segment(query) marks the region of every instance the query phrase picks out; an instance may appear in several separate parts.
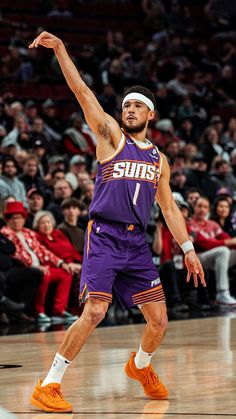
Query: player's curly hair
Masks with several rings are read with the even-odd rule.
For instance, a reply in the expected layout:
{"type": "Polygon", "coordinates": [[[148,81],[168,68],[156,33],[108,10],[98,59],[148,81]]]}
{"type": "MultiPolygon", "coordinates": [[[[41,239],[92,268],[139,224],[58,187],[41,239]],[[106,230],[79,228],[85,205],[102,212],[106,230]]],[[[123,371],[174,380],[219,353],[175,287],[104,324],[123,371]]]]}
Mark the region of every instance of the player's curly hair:
{"type": "Polygon", "coordinates": [[[136,85],[126,90],[123,96],[122,100],[123,102],[124,97],[127,95],[131,93],[138,93],[142,94],[152,101],[154,105],[155,111],[156,109],[156,100],[155,96],[150,90],[143,86],[139,85],[136,85]]]}

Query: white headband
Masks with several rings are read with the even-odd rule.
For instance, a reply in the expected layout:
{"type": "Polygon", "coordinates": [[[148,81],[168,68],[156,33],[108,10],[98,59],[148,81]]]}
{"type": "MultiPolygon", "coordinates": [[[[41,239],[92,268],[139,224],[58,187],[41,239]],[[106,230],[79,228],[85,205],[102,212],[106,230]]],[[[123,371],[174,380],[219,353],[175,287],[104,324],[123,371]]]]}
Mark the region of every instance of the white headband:
{"type": "Polygon", "coordinates": [[[123,108],[125,103],[130,100],[137,100],[142,102],[146,104],[148,108],[152,111],[154,111],[155,108],[153,102],[148,98],[144,95],[139,93],[134,92],[132,93],[127,94],[123,100],[122,104],[122,108],[123,108]]]}

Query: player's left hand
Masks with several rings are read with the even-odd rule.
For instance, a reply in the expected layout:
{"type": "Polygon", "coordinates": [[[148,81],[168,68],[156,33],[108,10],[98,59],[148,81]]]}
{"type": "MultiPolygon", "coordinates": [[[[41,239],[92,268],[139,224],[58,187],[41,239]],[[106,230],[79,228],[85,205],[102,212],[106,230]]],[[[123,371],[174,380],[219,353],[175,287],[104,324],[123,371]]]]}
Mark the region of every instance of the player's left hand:
{"type": "Polygon", "coordinates": [[[185,264],[188,272],[187,275],[187,282],[189,282],[192,275],[193,275],[194,285],[196,287],[198,287],[198,284],[199,278],[201,283],[205,288],[206,286],[205,277],[201,262],[200,261],[194,250],[189,250],[185,255],[185,264]]]}

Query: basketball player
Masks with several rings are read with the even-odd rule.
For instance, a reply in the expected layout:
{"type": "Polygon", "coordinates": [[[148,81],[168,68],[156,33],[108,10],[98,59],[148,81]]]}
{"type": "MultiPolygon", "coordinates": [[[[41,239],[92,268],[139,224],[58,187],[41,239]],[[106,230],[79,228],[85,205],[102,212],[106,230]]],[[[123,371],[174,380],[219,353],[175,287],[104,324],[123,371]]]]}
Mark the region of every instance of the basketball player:
{"type": "Polygon", "coordinates": [[[168,392],[151,366],[150,361],[161,342],[167,327],[167,317],[165,299],[159,277],[153,262],[149,248],[145,241],[145,230],[150,214],[152,203],[156,198],[171,232],[185,254],[185,262],[187,269],[187,283],[193,277],[195,286],[198,287],[198,275],[202,284],[206,286],[202,267],[187,233],[183,218],[172,196],[169,185],[170,171],[166,158],[146,137],[148,122],[155,117],[155,96],[144,87],[136,86],[125,94],[122,104],[122,119],[123,131],[111,116],[105,113],[92,92],[80,77],[79,73],[70,58],[62,41],[52,34],[43,31],[31,44],[30,49],[41,45],[48,48],[53,48],[66,80],[81,106],[88,124],[96,136],[97,140],[96,154],[98,162],[98,169],[93,200],[90,209],[90,219],[87,229],[81,283],[80,299],[85,302],[83,314],[66,332],[61,346],[45,379],[37,383],[31,399],[32,404],[47,412],[72,412],[72,406],[64,398],[60,389],[61,380],[68,366],[80,350],[92,332],[104,317],[112,300],[112,290],[113,284],[122,306],[127,307],[138,305],[147,323],[141,341],[137,354],[133,352],[125,367],[126,375],[140,382],[146,396],[155,399],[168,399],[168,392]]]}

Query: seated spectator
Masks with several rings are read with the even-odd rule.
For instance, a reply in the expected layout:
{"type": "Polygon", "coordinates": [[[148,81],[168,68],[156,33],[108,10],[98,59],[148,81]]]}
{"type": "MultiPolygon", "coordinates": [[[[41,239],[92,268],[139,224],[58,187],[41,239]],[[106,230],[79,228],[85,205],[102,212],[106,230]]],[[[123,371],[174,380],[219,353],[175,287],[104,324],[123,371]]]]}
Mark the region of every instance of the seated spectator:
{"type": "Polygon", "coordinates": [[[16,250],[15,244],[1,233],[0,234],[0,275],[4,282],[4,297],[8,299],[3,298],[2,303],[4,304],[0,304],[0,311],[4,312],[5,323],[9,322],[7,315],[15,321],[19,321],[30,322],[34,321],[34,317],[28,316],[32,314],[33,304],[36,291],[41,281],[43,273],[39,269],[31,267],[26,267],[19,261],[14,258],[16,250]]]}
{"type": "Polygon", "coordinates": [[[66,129],[64,133],[64,147],[66,151],[71,155],[76,154],[85,155],[94,154],[95,150],[95,146],[92,139],[84,129],[83,124],[83,119],[81,115],[77,114],[72,115],[72,126],[66,129]]]}
{"type": "Polygon", "coordinates": [[[224,160],[220,158],[219,160],[215,162],[214,168],[211,174],[211,179],[215,182],[217,190],[218,189],[222,188],[227,188],[232,194],[236,188],[236,180],[232,174],[230,172],[230,168],[229,163],[224,160]]]}
{"type": "Polygon", "coordinates": [[[219,143],[219,134],[216,128],[210,126],[208,127],[207,127],[202,135],[201,144],[200,148],[206,160],[208,169],[209,169],[215,156],[221,156],[223,160],[229,161],[229,153],[225,152],[221,145],[219,143]]]}
{"type": "Polygon", "coordinates": [[[49,187],[45,181],[41,177],[38,172],[38,160],[36,156],[32,154],[26,158],[26,160],[23,169],[23,173],[19,178],[20,180],[24,185],[27,193],[30,189],[35,188],[40,191],[43,195],[46,203],[50,203],[49,202],[51,198],[51,191],[49,187]]]}
{"type": "Polygon", "coordinates": [[[187,223],[190,234],[193,238],[195,244],[195,248],[198,254],[204,268],[213,270],[215,274],[216,284],[216,303],[227,306],[236,306],[236,300],[230,293],[230,284],[229,280],[228,269],[236,264],[236,251],[234,248],[236,245],[236,239],[231,237],[226,233],[222,229],[219,224],[214,221],[207,219],[209,215],[210,207],[209,199],[205,197],[199,197],[194,207],[194,215],[187,223]]]}
{"type": "Polygon", "coordinates": [[[49,186],[52,187],[54,186],[52,182],[52,173],[57,170],[63,171],[67,170],[65,168],[65,164],[64,157],[59,155],[54,155],[48,159],[48,170],[46,175],[44,178],[44,179],[49,186]]]}
{"type": "Polygon", "coordinates": [[[69,264],[71,273],[77,273],[80,271],[82,258],[81,255],[74,247],[61,230],[55,229],[55,220],[52,214],[48,211],[39,211],[35,216],[33,224],[34,229],[37,233],[37,238],[39,242],[56,255],[68,264],[69,264]]]}
{"type": "Polygon", "coordinates": [[[37,157],[38,161],[38,172],[42,179],[45,176],[47,168],[47,163],[46,159],[47,147],[45,141],[40,134],[37,134],[33,136],[33,138],[32,153],[37,157]]]}
{"type": "Polygon", "coordinates": [[[68,301],[72,280],[71,270],[70,266],[40,243],[37,237],[36,233],[24,227],[25,221],[27,217],[27,212],[24,208],[21,202],[10,202],[7,205],[4,215],[7,225],[2,228],[2,234],[14,243],[16,250],[13,256],[14,259],[26,267],[35,267],[43,273],[42,280],[36,292],[35,306],[36,314],[38,322],[50,322],[51,318],[45,314],[45,305],[48,288],[51,282],[56,282],[57,284],[52,310],[52,320],[58,322],[58,319],[69,321],[75,320],[75,317],[70,315],[65,311],[68,301]]]}
{"type": "Polygon", "coordinates": [[[48,205],[47,210],[51,212],[53,215],[55,219],[57,224],[61,223],[63,220],[63,214],[61,206],[61,201],[62,203],[63,199],[69,198],[72,196],[73,190],[70,183],[65,180],[60,180],[55,183],[53,190],[53,198],[50,204],[48,205]]]}
{"type": "Polygon", "coordinates": [[[224,232],[225,231],[231,237],[236,237],[236,223],[235,214],[232,214],[232,206],[229,201],[227,197],[228,196],[219,196],[214,202],[213,207],[211,213],[210,219],[218,223],[224,232]]]}
{"type": "Polygon", "coordinates": [[[192,215],[194,207],[199,197],[203,195],[202,191],[200,189],[193,187],[190,188],[189,187],[185,195],[186,202],[187,202],[190,208],[190,212],[192,215]]]}
{"type": "Polygon", "coordinates": [[[170,182],[171,188],[172,191],[180,193],[183,197],[184,196],[187,190],[186,185],[185,187],[186,181],[186,176],[184,172],[185,171],[176,171],[172,173],[170,182]]]}
{"type": "Polygon", "coordinates": [[[77,175],[78,182],[78,186],[76,190],[73,193],[73,197],[80,199],[82,195],[86,189],[87,185],[91,183],[92,181],[90,176],[88,172],[79,172],[77,175]]]}
{"type": "MultiPolygon", "coordinates": [[[[79,275],[81,267],[82,256],[71,243],[65,234],[61,231],[55,228],[55,220],[53,216],[50,212],[46,211],[39,211],[36,215],[33,223],[33,227],[37,232],[37,237],[41,244],[45,246],[49,250],[59,257],[69,266],[70,272],[74,279],[73,284],[71,291],[72,291],[71,300],[76,304],[77,301],[72,297],[79,293],[79,275]]],[[[67,318],[71,317],[70,313],[65,312],[67,318]]],[[[55,321],[55,317],[51,318],[55,321]]]]}
{"type": "Polygon", "coordinates": [[[74,191],[78,186],[78,177],[77,177],[79,173],[85,173],[86,171],[86,160],[84,156],[79,155],[75,155],[70,159],[69,166],[69,172],[66,173],[65,178],[68,182],[70,182],[74,191]]]}
{"type": "Polygon", "coordinates": [[[63,209],[64,221],[58,225],[58,229],[64,233],[68,238],[77,251],[81,254],[83,254],[84,244],[84,239],[85,233],[83,229],[78,227],[78,221],[80,217],[82,211],[84,207],[77,198],[68,198],[62,201],[61,205],[62,211],[63,209]]]}
{"type": "Polygon", "coordinates": [[[211,180],[210,176],[207,171],[207,162],[206,157],[201,153],[199,153],[193,157],[192,162],[192,167],[186,170],[186,188],[190,188],[194,187],[201,190],[203,194],[207,196],[212,202],[215,198],[216,188],[215,183],[211,180]]]}
{"type": "Polygon", "coordinates": [[[43,196],[41,191],[36,189],[37,188],[33,188],[28,191],[27,195],[28,203],[28,215],[26,220],[25,227],[28,228],[32,229],[34,216],[35,216],[37,212],[42,210],[44,207],[44,196],[43,196]]]}
{"type": "MultiPolygon", "coordinates": [[[[170,232],[161,213],[156,226],[156,232],[153,244],[153,249],[155,253],[161,256],[161,265],[159,269],[160,275],[166,298],[168,307],[175,311],[186,311],[189,307],[193,308],[196,306],[207,309],[210,307],[208,296],[206,288],[199,287],[197,295],[195,295],[195,291],[192,286],[187,286],[185,281],[187,272],[184,266],[184,256],[182,251],[170,232]]],[[[187,220],[189,216],[189,206],[184,200],[182,201],[176,201],[185,219],[187,220]]]]}
{"type": "Polygon", "coordinates": [[[175,135],[173,123],[170,119],[161,119],[156,123],[156,127],[158,131],[158,135],[156,135],[155,142],[158,146],[161,149],[165,148],[166,144],[173,140],[178,142],[181,140],[175,135]]]}
{"type": "Polygon", "coordinates": [[[7,196],[12,195],[17,199],[15,200],[21,201],[26,208],[28,206],[25,187],[23,183],[18,179],[17,174],[17,169],[18,171],[16,160],[12,157],[6,157],[2,163],[2,174],[0,177],[0,185],[1,195],[3,198],[7,196]]]}

